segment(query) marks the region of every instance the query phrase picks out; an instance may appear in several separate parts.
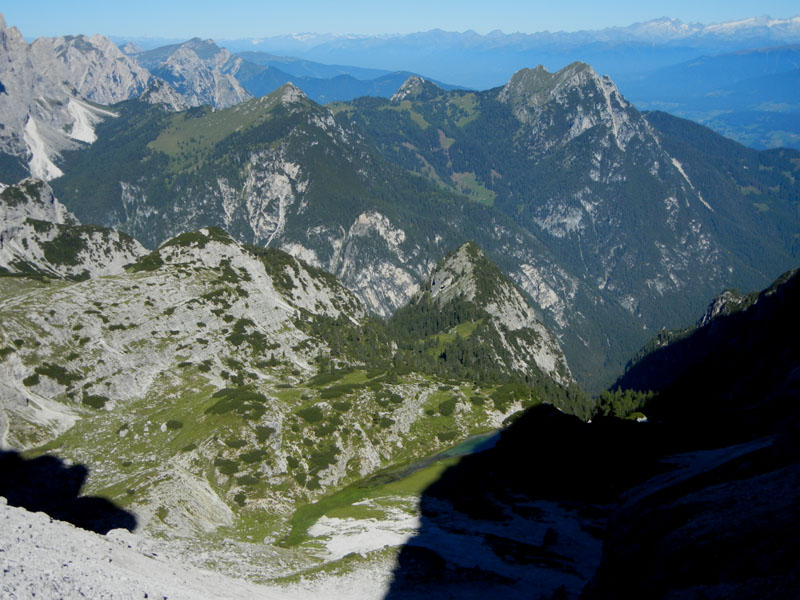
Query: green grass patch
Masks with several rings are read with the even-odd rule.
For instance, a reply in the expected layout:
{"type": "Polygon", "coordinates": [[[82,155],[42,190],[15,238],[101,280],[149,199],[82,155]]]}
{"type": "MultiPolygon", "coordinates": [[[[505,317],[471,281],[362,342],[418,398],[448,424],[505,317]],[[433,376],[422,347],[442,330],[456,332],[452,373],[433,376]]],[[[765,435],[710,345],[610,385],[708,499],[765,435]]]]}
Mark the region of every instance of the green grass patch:
{"type": "Polygon", "coordinates": [[[465,173],[453,173],[451,177],[456,187],[457,191],[470,200],[488,206],[493,206],[496,198],[496,194],[484,186],[478,181],[474,172],[467,172],[465,173]]]}
{"type": "Polygon", "coordinates": [[[239,387],[240,388],[226,388],[213,394],[212,397],[218,401],[204,411],[207,414],[221,415],[233,412],[249,420],[257,420],[265,414],[266,410],[265,404],[267,400],[266,396],[251,389],[239,387]]]}
{"type": "Polygon", "coordinates": [[[377,474],[367,479],[347,487],[314,503],[299,507],[295,512],[290,522],[291,529],[289,534],[278,542],[280,546],[295,547],[307,539],[307,531],[317,520],[323,516],[360,509],[353,504],[367,499],[388,496],[419,496],[426,488],[439,479],[446,469],[458,463],[459,458],[448,458],[414,471],[407,476],[395,478],[402,470],[400,466],[377,474]]]}

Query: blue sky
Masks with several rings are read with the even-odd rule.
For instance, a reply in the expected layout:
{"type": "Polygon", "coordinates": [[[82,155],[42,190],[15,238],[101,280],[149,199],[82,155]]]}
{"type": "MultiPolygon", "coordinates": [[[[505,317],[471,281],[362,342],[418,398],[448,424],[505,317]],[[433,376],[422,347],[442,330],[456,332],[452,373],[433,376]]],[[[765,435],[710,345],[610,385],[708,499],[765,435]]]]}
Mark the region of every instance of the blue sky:
{"type": "Polygon", "coordinates": [[[112,36],[186,38],[195,36],[223,39],[266,36],[300,32],[373,34],[382,33],[406,33],[440,28],[451,31],[474,30],[482,34],[497,28],[506,33],[590,29],[629,24],[664,16],[692,22],[712,23],[766,14],[778,18],[800,15],[800,6],[796,0],[729,1],[707,0],[676,0],[653,5],[637,0],[625,0],[604,3],[588,0],[410,0],[379,4],[358,0],[283,0],[279,2],[259,0],[157,0],[78,0],[4,0],[0,8],[8,25],[16,25],[28,41],[40,36],[101,33],[112,36]]]}

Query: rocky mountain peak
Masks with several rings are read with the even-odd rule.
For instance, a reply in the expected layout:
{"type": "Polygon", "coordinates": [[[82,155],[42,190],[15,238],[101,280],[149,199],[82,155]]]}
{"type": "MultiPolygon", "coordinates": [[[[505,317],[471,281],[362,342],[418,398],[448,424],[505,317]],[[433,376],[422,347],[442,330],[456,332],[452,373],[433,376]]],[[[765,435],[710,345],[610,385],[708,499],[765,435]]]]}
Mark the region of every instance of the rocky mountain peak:
{"type": "Polygon", "coordinates": [[[142,52],[144,50],[139,46],[132,42],[127,42],[119,48],[125,54],[129,56],[133,56],[134,55],[142,52]]]}
{"type": "Polygon", "coordinates": [[[532,308],[523,295],[474,242],[467,242],[439,262],[414,302],[425,302],[428,297],[441,309],[452,306],[457,312],[463,304],[471,305],[478,315],[477,319],[493,332],[476,333],[486,347],[486,352],[493,353],[498,364],[508,371],[528,374],[537,369],[560,384],[568,386],[573,380],[565,358],[558,342],[551,332],[537,319],[532,308]]]}
{"type": "Polygon", "coordinates": [[[160,104],[166,106],[169,111],[181,111],[189,108],[185,98],[180,94],[171,86],[159,77],[153,77],[149,82],[148,86],[138,99],[142,100],[150,104],[160,104]]]}
{"type": "Polygon", "coordinates": [[[745,308],[752,300],[735,290],[726,290],[714,298],[709,305],[704,314],[697,322],[697,326],[701,327],[707,324],[718,316],[732,313],[745,308]]]}
{"type": "Polygon", "coordinates": [[[520,103],[532,106],[542,104],[548,100],[560,89],[566,86],[581,86],[589,79],[597,76],[592,67],[586,63],[575,62],[554,73],[548,72],[542,64],[534,68],[524,68],[516,72],[500,92],[498,97],[501,101],[516,104],[520,103]]]}
{"type": "Polygon", "coordinates": [[[565,143],[599,124],[607,127],[614,144],[623,151],[634,136],[644,137],[648,128],[645,121],[638,112],[622,95],[608,76],[599,76],[590,65],[580,62],[575,62],[554,73],[550,73],[541,65],[533,69],[523,69],[514,74],[509,82],[498,92],[498,100],[510,105],[516,117],[531,128],[537,137],[550,138],[537,140],[546,148],[551,147],[552,143],[565,143]],[[557,121],[559,125],[554,128],[551,124],[557,121]],[[568,130],[563,131],[565,124],[568,130]]]}
{"type": "Polygon", "coordinates": [[[442,90],[432,82],[416,75],[411,75],[390,98],[391,102],[399,102],[410,99],[417,99],[426,100],[438,96],[442,90]]]}
{"type": "Polygon", "coordinates": [[[113,42],[101,35],[94,35],[90,37],[81,35],[50,38],[38,38],[31,45],[31,53],[41,72],[48,72],[55,76],[56,82],[69,81],[80,96],[101,104],[111,104],[137,96],[145,89],[150,78],[150,73],[124,54],[113,42]]]}
{"type": "Polygon", "coordinates": [[[0,14],[0,48],[6,51],[16,48],[25,47],[27,45],[22,35],[16,27],[7,27],[1,12],[0,14]]]}
{"type": "Polygon", "coordinates": [[[309,100],[305,93],[291,82],[287,82],[278,89],[278,96],[282,104],[286,105],[309,100]]]}
{"type": "Polygon", "coordinates": [[[430,295],[441,306],[457,298],[474,302],[498,319],[506,327],[513,330],[528,326],[536,321],[533,310],[518,290],[486,256],[482,250],[473,242],[467,242],[440,262],[430,277],[430,295]]]}
{"type": "Polygon", "coordinates": [[[166,46],[143,52],[134,55],[135,60],[143,67],[149,69],[152,74],[165,80],[184,96],[189,106],[211,105],[217,108],[225,108],[239,103],[251,97],[234,76],[235,62],[228,50],[220,48],[211,39],[194,38],[182,43],[166,46]]]}
{"type": "Polygon", "coordinates": [[[198,37],[194,37],[180,46],[190,49],[200,58],[205,61],[216,62],[217,55],[221,53],[225,53],[229,56],[227,49],[221,48],[216,44],[214,40],[209,38],[204,40],[198,37]]]}
{"type": "Polygon", "coordinates": [[[477,294],[477,263],[485,261],[485,254],[472,242],[467,242],[440,262],[430,277],[430,286],[431,296],[441,304],[445,303],[455,297],[464,297],[472,301],[477,294]]]}

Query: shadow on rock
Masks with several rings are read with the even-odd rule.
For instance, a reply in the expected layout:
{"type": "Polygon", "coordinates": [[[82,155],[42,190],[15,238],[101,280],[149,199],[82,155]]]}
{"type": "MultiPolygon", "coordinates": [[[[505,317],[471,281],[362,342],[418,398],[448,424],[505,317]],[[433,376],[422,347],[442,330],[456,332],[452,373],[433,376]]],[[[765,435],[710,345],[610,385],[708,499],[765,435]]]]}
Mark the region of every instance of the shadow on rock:
{"type": "Polygon", "coordinates": [[[547,406],[535,407],[504,432],[494,449],[465,458],[429,487],[421,499],[421,528],[400,552],[394,579],[387,598],[503,598],[608,600],[633,598],[782,600],[800,598],[800,336],[800,270],[787,273],[741,310],[715,317],[691,333],[641,359],[618,383],[623,388],[651,390],[657,395],[644,409],[651,421],[644,423],[606,419],[587,424],[547,406]]]}
{"type": "Polygon", "coordinates": [[[16,451],[2,451],[0,457],[0,495],[5,497],[9,505],[20,507],[32,512],[41,511],[56,519],[68,522],[78,527],[104,535],[110,530],[120,528],[135,531],[137,524],[136,515],[118,507],[107,499],[89,496],[79,496],[89,472],[88,468],[83,465],[70,466],[58,457],[46,455],[31,459],[25,459],[16,451]]]}
{"type": "Polygon", "coordinates": [[[660,454],[660,428],[610,419],[588,424],[543,404],[530,410],[502,434],[495,447],[463,458],[426,489],[420,500],[421,525],[417,534],[401,550],[387,599],[434,597],[451,598],[576,598],[600,563],[605,525],[619,492],[664,469],[656,460],[660,454]]]}

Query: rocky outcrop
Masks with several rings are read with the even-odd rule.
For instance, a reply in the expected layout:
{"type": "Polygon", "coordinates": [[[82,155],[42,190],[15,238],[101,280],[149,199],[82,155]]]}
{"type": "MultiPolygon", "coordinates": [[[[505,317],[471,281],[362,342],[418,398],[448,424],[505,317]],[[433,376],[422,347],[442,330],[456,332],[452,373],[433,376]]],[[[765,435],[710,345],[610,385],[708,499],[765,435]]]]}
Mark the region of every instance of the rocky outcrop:
{"type": "Polygon", "coordinates": [[[556,337],[535,317],[533,308],[510,280],[504,276],[476,245],[470,241],[438,263],[417,294],[412,298],[410,307],[433,303],[443,314],[459,310],[458,305],[465,303],[472,308],[460,309],[466,313],[477,311],[462,320],[480,323],[472,334],[480,338],[482,352],[491,357],[500,370],[536,380],[544,376],[565,387],[575,383],[556,337]]]}
{"type": "Polygon", "coordinates": [[[131,237],[109,228],[93,226],[81,226],[78,221],[54,196],[52,190],[46,182],[31,178],[3,189],[0,196],[0,270],[9,273],[35,273],[62,278],[84,278],[122,273],[124,267],[147,253],[143,246],[131,237]]]}

